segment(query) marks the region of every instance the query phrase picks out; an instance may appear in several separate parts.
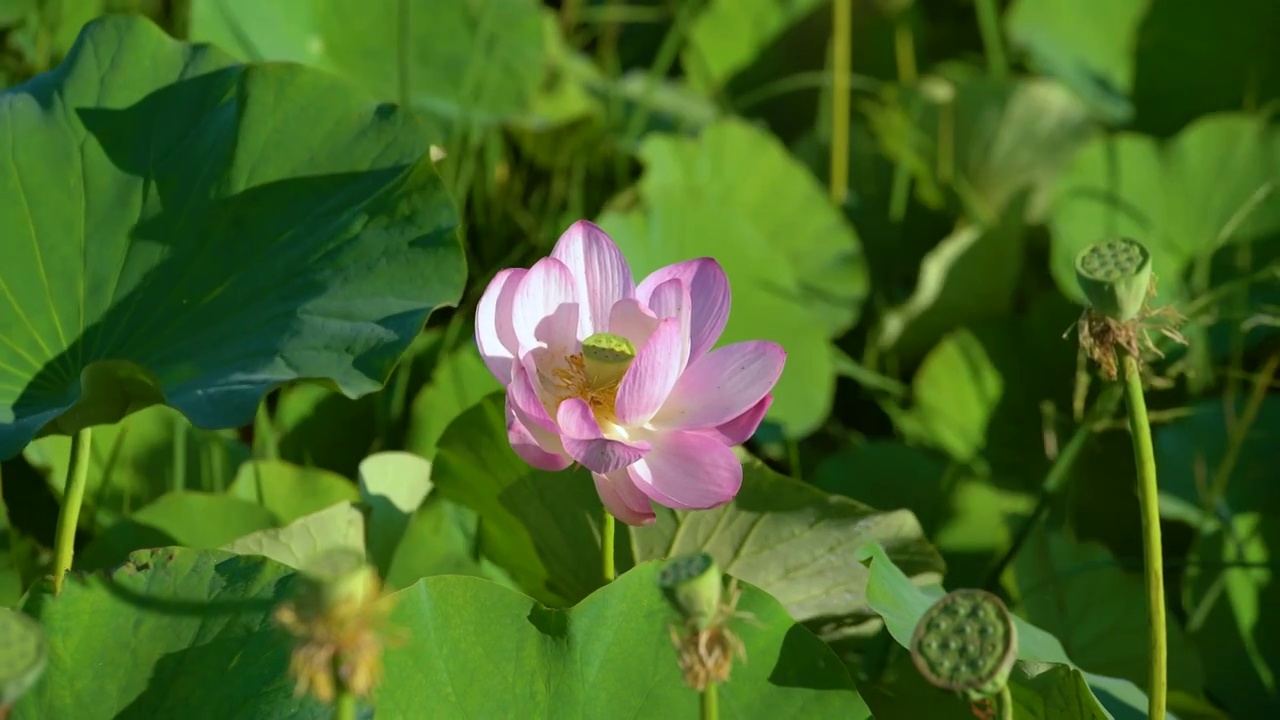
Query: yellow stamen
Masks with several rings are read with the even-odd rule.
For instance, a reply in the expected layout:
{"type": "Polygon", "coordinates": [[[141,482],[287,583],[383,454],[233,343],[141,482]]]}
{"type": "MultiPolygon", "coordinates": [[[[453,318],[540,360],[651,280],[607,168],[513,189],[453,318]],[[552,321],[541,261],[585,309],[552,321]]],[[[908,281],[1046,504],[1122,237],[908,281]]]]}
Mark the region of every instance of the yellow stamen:
{"type": "Polygon", "coordinates": [[[564,366],[556,368],[552,373],[554,400],[551,410],[553,415],[560,403],[569,398],[578,398],[586,401],[593,411],[598,422],[616,422],[614,408],[617,391],[621,376],[602,382],[588,373],[585,360],[581,353],[576,353],[566,358],[564,366]]]}

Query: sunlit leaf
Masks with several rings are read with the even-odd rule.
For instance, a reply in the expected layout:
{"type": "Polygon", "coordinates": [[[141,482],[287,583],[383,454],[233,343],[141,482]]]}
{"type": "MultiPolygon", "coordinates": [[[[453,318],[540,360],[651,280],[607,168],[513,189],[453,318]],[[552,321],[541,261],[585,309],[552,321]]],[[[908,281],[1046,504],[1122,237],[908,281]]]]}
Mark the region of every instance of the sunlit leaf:
{"type": "MultiPolygon", "coordinates": [[[[428,578],[398,593],[393,619],[415,640],[387,652],[386,684],[376,697],[378,711],[396,717],[507,716],[517,707],[521,717],[581,716],[586,717],[680,717],[697,715],[700,696],[683,683],[667,626],[677,618],[658,587],[656,563],[641,564],[568,610],[549,609],[525,596],[480,579],[456,577],[428,578]],[[495,668],[518,668],[495,683],[495,668]]],[[[816,638],[794,623],[780,604],[762,591],[745,586],[737,609],[751,613],[755,621],[737,620],[730,625],[747,647],[748,661],[735,663],[730,681],[718,688],[720,718],[748,718],[769,716],[866,718],[870,715],[837,657],[816,638]]]]}

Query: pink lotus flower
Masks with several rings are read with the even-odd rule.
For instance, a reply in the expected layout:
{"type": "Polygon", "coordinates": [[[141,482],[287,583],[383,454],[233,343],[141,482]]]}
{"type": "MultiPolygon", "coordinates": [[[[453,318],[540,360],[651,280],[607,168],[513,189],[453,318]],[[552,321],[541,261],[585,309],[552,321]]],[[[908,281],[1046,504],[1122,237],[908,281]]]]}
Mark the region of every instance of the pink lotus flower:
{"type": "Polygon", "coordinates": [[[529,268],[500,271],[487,287],[476,312],[476,341],[487,367],[507,389],[506,414],[509,441],[519,456],[534,467],[550,471],[563,470],[576,461],[591,470],[599,496],[610,513],[627,524],[644,525],[656,519],[650,501],[675,509],[707,509],[732,500],[742,483],[742,467],[731,447],[746,441],[755,431],[772,401],[771,391],[782,371],[786,355],[780,345],[765,341],[744,342],[713,349],[727,321],[731,299],[727,277],[717,262],[707,257],[664,266],[636,285],[628,265],[613,241],[595,224],[579,220],[561,236],[551,254],[529,268]]]}

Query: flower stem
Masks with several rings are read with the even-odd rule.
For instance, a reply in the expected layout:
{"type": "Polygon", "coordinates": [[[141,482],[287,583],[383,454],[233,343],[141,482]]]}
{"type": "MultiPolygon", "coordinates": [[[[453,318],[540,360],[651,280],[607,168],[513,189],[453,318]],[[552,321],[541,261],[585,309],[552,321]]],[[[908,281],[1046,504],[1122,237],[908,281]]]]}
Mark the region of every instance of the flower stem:
{"type": "Polygon", "coordinates": [[[701,716],[702,720],[718,720],[718,684],[713,681],[709,681],[701,694],[701,716]]]}
{"type": "Polygon", "coordinates": [[[71,568],[73,560],[75,537],[87,482],[90,456],[91,436],[91,428],[83,428],[72,436],[69,454],[68,470],[56,529],[54,547],[54,595],[61,594],[66,572],[71,568]]]}
{"type": "Polygon", "coordinates": [[[1013,720],[1013,705],[1010,691],[1006,683],[1000,690],[997,697],[998,709],[998,716],[1000,720],[1013,720]]]}
{"type": "Polygon", "coordinates": [[[1129,421],[1137,470],[1138,490],[1142,520],[1150,637],[1150,658],[1148,691],[1149,703],[1148,717],[1154,720],[1162,720],[1165,716],[1167,647],[1161,533],[1158,505],[1156,467],[1150,429],[1137,359],[1127,354],[1124,360],[1124,376],[1129,421]]]}
{"type": "Polygon", "coordinates": [[[612,582],[616,576],[614,552],[615,538],[615,519],[606,508],[603,513],[602,536],[602,556],[603,574],[606,582],[612,582]]]}
{"type": "Polygon", "coordinates": [[[334,702],[335,720],[356,720],[358,713],[358,699],[355,693],[350,690],[343,678],[341,667],[342,662],[340,656],[335,655],[332,665],[334,684],[336,691],[336,696],[334,702]]]}
{"type": "Polygon", "coordinates": [[[830,181],[829,185],[831,200],[839,207],[843,207],[846,200],[848,179],[850,123],[852,0],[833,0],[833,20],[831,46],[832,50],[832,120],[830,154],[830,181]]]}
{"type": "Polygon", "coordinates": [[[356,720],[358,713],[358,702],[356,696],[344,686],[340,686],[337,692],[337,696],[335,702],[335,720],[356,720]]]}

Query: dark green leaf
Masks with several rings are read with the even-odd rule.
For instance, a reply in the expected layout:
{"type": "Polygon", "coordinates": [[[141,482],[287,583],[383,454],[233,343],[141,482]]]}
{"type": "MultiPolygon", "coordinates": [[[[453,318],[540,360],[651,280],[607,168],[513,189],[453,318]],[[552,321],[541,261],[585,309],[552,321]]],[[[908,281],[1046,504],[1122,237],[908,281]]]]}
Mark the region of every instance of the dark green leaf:
{"type": "Polygon", "coordinates": [[[432,309],[458,300],[465,270],[457,235],[457,212],[430,161],[426,131],[410,114],[375,102],[338,78],[291,64],[239,65],[217,50],[180,43],[140,17],[112,16],[91,22],[62,66],[0,96],[0,154],[11,159],[0,168],[0,231],[9,239],[0,275],[9,297],[0,312],[5,341],[0,352],[0,458],[11,457],[43,428],[66,434],[84,426],[116,422],[133,411],[161,401],[179,410],[200,428],[233,427],[248,422],[268,388],[299,377],[325,378],[351,397],[377,390],[432,309]]]}

